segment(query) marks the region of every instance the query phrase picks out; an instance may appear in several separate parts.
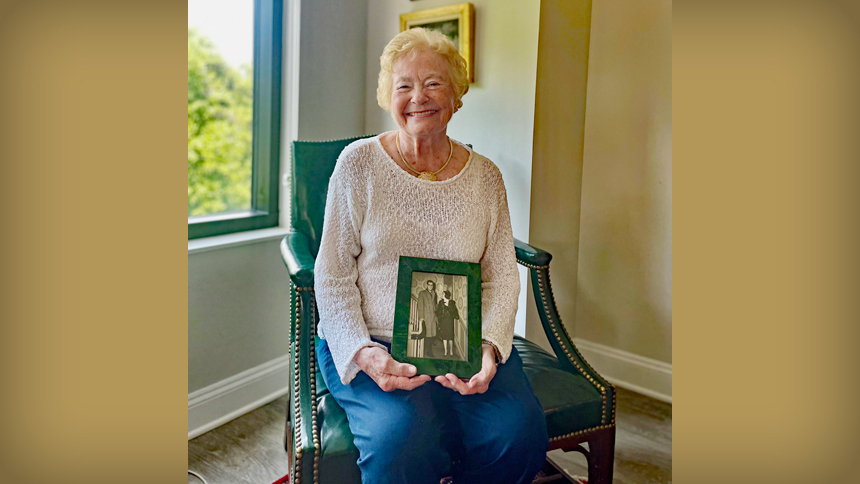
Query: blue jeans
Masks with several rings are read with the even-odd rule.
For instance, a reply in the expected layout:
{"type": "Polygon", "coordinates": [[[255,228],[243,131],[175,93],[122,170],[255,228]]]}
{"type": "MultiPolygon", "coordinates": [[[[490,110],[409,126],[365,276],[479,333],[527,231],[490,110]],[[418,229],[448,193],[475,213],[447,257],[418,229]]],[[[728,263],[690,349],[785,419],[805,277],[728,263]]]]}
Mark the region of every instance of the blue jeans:
{"type": "Polygon", "coordinates": [[[433,380],[412,391],[400,390],[385,392],[362,371],[346,386],[340,382],[326,340],[319,340],[317,356],[324,381],[338,404],[345,410],[359,455],[358,463],[364,484],[438,484],[442,477],[453,474],[454,484],[506,484],[529,483],[545,463],[548,440],[543,410],[523,372],[522,361],[514,348],[507,363],[500,365],[486,393],[465,396],[443,387],[433,380]]]}

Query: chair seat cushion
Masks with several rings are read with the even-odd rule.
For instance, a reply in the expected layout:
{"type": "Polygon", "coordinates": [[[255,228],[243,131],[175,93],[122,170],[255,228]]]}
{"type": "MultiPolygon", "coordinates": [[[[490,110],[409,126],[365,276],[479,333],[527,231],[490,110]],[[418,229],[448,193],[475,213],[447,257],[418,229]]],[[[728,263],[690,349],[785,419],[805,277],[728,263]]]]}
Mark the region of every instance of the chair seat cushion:
{"type": "Polygon", "coordinates": [[[595,427],[601,425],[603,403],[598,389],[581,375],[572,373],[563,367],[556,357],[534,343],[519,337],[514,336],[514,345],[523,361],[524,371],[544,410],[549,437],[551,438],[595,427]]]}
{"type": "MultiPolygon", "coordinates": [[[[551,438],[601,425],[602,405],[600,392],[581,375],[568,372],[555,357],[539,346],[515,335],[514,344],[523,361],[524,371],[544,409],[550,439],[551,438]]],[[[353,482],[353,476],[357,475],[358,469],[355,464],[359,454],[353,443],[353,436],[349,428],[345,412],[336,402],[324,383],[321,373],[317,371],[316,377],[317,399],[317,419],[319,426],[322,455],[320,466],[320,482],[353,482]]]]}

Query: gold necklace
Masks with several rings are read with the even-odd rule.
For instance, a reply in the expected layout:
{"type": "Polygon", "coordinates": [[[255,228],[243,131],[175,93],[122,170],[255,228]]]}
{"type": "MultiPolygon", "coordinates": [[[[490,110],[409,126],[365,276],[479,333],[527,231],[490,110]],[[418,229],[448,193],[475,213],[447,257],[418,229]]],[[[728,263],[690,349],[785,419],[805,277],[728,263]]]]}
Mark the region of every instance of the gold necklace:
{"type": "Polygon", "coordinates": [[[417,174],[419,179],[432,181],[436,181],[436,174],[440,173],[447,166],[451,159],[453,154],[453,144],[449,136],[448,138],[450,149],[448,158],[443,166],[438,170],[434,172],[426,172],[428,171],[419,172],[410,166],[408,162],[405,159],[401,150],[399,142],[399,130],[396,135],[396,140],[397,150],[405,166],[410,169],[413,173],[417,174]]]}

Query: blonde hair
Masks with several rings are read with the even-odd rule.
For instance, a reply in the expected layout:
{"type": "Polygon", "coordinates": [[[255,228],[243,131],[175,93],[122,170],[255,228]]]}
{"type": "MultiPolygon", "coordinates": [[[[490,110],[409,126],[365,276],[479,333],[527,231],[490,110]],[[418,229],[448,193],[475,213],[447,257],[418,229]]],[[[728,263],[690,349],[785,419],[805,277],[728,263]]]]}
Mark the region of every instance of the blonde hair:
{"type": "Polygon", "coordinates": [[[458,110],[463,105],[461,98],[469,90],[469,82],[466,62],[450,39],[442,33],[418,27],[402,31],[390,41],[383,51],[380,61],[381,67],[378,80],[377,99],[379,106],[386,110],[391,109],[392,79],[394,64],[399,58],[422,49],[428,49],[442,56],[448,64],[448,79],[452,85],[454,93],[454,111],[458,110]]]}

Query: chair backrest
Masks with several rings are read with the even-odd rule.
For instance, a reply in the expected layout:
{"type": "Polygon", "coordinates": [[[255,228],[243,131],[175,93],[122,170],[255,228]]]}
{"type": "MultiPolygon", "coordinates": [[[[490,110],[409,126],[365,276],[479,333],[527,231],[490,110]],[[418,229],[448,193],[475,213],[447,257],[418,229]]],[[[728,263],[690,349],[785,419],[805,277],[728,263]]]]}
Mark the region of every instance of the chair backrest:
{"type": "Polygon", "coordinates": [[[291,225],[293,229],[308,236],[311,253],[316,257],[319,248],[329,181],[338,157],[345,147],[356,140],[374,135],[327,141],[293,141],[292,149],[291,225]]]}

